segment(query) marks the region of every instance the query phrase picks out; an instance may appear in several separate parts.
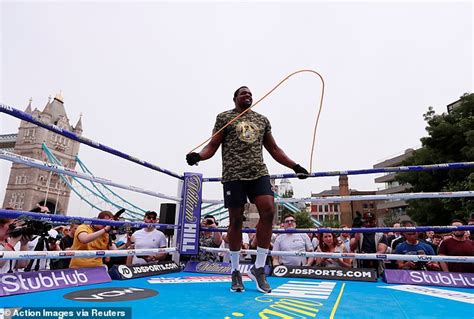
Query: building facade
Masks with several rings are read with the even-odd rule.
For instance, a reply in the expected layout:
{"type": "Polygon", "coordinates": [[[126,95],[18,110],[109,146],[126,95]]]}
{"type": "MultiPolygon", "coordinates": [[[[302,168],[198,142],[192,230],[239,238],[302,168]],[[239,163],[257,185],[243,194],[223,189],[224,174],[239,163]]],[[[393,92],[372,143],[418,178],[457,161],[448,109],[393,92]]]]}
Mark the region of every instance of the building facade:
{"type": "MultiPolygon", "coordinates": [[[[11,169],[3,203],[3,207],[10,207],[16,210],[28,211],[40,205],[47,206],[52,213],[63,214],[67,212],[70,195],[70,190],[58,174],[19,164],[13,163],[11,169]]],[[[76,164],[76,157],[79,151],[80,143],[25,121],[21,121],[14,146],[14,153],[47,162],[47,158],[41,145],[45,143],[64,167],[74,169],[76,164]]],[[[53,100],[49,99],[43,111],[33,108],[31,99],[25,111],[41,122],[58,126],[78,135],[82,135],[82,122],[81,117],[73,128],[65,111],[62,95],[58,94],[53,100]]]]}
{"type": "MultiPolygon", "coordinates": [[[[406,214],[406,211],[408,204],[405,200],[389,200],[387,201],[380,201],[377,205],[377,209],[381,211],[384,216],[391,216],[396,219],[401,220],[410,219],[406,214]]],[[[407,184],[400,184],[396,179],[397,173],[386,173],[386,174],[375,179],[375,183],[383,183],[385,186],[376,192],[378,194],[393,194],[406,192],[411,186],[407,184]]],[[[375,168],[396,167],[402,165],[402,162],[412,156],[414,151],[413,149],[407,149],[404,153],[393,157],[378,163],[373,166],[375,168]]]]}
{"type": "Polygon", "coordinates": [[[350,190],[347,175],[341,175],[339,178],[339,186],[334,186],[329,190],[325,190],[319,193],[312,193],[311,197],[327,197],[327,201],[311,203],[311,215],[321,223],[326,223],[330,222],[351,227],[354,219],[358,214],[362,215],[367,212],[373,213],[377,216],[379,225],[382,225],[380,218],[380,212],[377,208],[377,201],[373,200],[352,201],[338,202],[331,200],[331,197],[336,196],[351,196],[374,195],[376,191],[362,191],[351,189],[350,190]]]}

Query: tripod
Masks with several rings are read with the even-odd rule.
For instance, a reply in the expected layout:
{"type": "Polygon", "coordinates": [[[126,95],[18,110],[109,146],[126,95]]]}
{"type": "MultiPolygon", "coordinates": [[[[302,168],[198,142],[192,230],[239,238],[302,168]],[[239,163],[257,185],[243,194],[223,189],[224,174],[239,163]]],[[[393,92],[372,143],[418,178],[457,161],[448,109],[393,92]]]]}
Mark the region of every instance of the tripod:
{"type": "MultiPolygon", "coordinates": [[[[39,235],[38,241],[34,249],[34,251],[44,251],[45,246],[47,251],[50,251],[48,240],[46,239],[47,233],[41,233],[43,234],[39,235]]],[[[38,271],[40,266],[40,263],[41,259],[31,259],[28,264],[24,269],[25,272],[30,272],[34,264],[36,260],[36,263],[34,269],[34,271],[38,271]]]]}

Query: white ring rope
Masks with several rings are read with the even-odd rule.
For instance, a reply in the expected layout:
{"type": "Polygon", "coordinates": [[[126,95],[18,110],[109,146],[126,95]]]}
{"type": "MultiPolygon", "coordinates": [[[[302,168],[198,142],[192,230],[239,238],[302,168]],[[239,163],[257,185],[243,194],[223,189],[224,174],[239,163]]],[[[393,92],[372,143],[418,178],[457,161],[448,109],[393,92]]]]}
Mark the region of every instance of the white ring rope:
{"type": "Polygon", "coordinates": [[[168,248],[148,249],[113,250],[77,250],[55,251],[4,251],[0,252],[0,259],[5,260],[37,259],[51,259],[74,258],[121,257],[126,256],[137,256],[152,255],[162,253],[171,253],[177,251],[177,247],[172,247],[168,248]]]}
{"type": "Polygon", "coordinates": [[[43,170],[50,171],[94,182],[127,190],[160,198],[172,200],[180,203],[182,199],[179,197],[167,195],[157,192],[143,189],[135,186],[119,184],[107,179],[84,173],[81,173],[69,168],[66,168],[62,166],[45,162],[35,159],[2,150],[0,150],[0,159],[7,160],[16,163],[38,168],[43,170]]]}
{"type": "MultiPolygon", "coordinates": [[[[437,192],[415,193],[380,194],[376,195],[364,195],[342,196],[316,197],[294,198],[284,198],[276,199],[274,203],[287,203],[308,202],[319,203],[336,202],[376,200],[388,200],[411,199],[443,198],[453,198],[474,197],[474,191],[459,191],[457,192],[437,192]]],[[[223,203],[223,200],[209,200],[203,199],[202,203],[206,203],[219,204],[223,203]]]]}
{"type": "MultiPolygon", "coordinates": [[[[474,256],[461,256],[417,255],[384,254],[371,254],[349,253],[331,253],[317,252],[295,251],[269,251],[269,255],[274,256],[286,256],[309,257],[334,258],[342,258],[380,260],[403,260],[419,262],[443,262],[466,263],[474,263],[474,256]]],[[[214,248],[208,247],[200,247],[201,250],[212,252],[218,252],[229,253],[229,249],[214,248]]],[[[242,254],[256,255],[258,251],[254,250],[241,250],[242,254]]]]}

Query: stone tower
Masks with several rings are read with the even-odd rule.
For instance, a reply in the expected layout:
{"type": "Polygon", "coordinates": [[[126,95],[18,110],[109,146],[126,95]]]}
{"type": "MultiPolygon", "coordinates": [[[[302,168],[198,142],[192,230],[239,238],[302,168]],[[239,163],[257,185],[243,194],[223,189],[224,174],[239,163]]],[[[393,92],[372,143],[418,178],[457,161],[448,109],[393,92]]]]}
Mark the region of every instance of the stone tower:
{"type": "MultiPolygon", "coordinates": [[[[350,202],[345,201],[347,202],[341,202],[340,204],[341,220],[341,224],[352,225],[352,211],[350,202]]],[[[346,175],[340,175],[339,178],[339,195],[342,196],[349,196],[350,192],[348,180],[348,176],[346,175]]]]}
{"type": "MultiPolygon", "coordinates": [[[[15,163],[12,166],[3,204],[3,207],[11,207],[17,210],[29,211],[39,204],[48,207],[52,213],[65,215],[67,211],[70,195],[70,190],[58,174],[15,163]]],[[[46,144],[53,153],[61,162],[63,166],[74,169],[76,164],[76,156],[79,150],[80,143],[25,121],[21,121],[13,153],[47,162],[47,158],[42,149],[42,143],[46,144]]],[[[82,122],[80,117],[74,128],[70,123],[65,111],[62,94],[57,94],[53,101],[50,97],[42,112],[36,108],[32,109],[31,98],[25,112],[30,114],[36,119],[48,124],[52,124],[80,135],[82,134],[82,122]]]]}

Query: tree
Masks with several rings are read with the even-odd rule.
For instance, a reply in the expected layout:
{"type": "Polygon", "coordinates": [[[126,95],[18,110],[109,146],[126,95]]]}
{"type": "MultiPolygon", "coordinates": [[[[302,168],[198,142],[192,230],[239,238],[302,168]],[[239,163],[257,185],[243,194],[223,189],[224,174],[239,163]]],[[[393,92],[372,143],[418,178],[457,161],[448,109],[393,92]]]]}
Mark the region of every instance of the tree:
{"type": "Polygon", "coordinates": [[[303,211],[301,211],[294,214],[296,221],[297,228],[314,228],[315,226],[311,218],[311,217],[310,213],[303,211]]]}
{"type": "MultiPolygon", "coordinates": [[[[466,94],[461,97],[459,105],[448,114],[436,115],[432,107],[429,107],[428,112],[424,114],[424,118],[428,125],[426,129],[429,136],[421,138],[422,147],[414,152],[413,156],[406,160],[402,165],[422,165],[455,162],[465,162],[474,161],[474,94],[466,94]]],[[[470,190],[474,189],[474,169],[451,169],[417,172],[405,172],[397,175],[397,180],[402,183],[410,183],[412,192],[440,192],[470,190]]],[[[410,200],[407,212],[412,219],[422,225],[448,225],[453,218],[466,218],[474,209],[474,201],[470,198],[455,198],[451,199],[432,199],[410,200]]]]}

